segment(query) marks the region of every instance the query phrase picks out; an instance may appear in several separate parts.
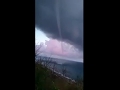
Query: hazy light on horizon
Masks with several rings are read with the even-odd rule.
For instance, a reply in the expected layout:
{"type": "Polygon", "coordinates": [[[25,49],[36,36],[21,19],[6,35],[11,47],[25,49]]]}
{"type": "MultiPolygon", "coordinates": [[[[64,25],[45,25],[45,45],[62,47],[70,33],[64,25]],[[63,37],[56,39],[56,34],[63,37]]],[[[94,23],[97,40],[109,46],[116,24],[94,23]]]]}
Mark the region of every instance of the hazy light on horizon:
{"type": "Polygon", "coordinates": [[[52,52],[52,56],[50,57],[55,57],[61,59],[59,58],[67,60],[76,61],[83,62],[83,57],[80,56],[83,56],[83,53],[76,49],[74,52],[72,47],[74,47],[74,46],[69,44],[69,43],[64,42],[62,43],[65,45],[61,46],[61,42],[63,41],[60,41],[56,39],[48,38],[45,34],[45,33],[40,30],[41,29],[35,28],[35,43],[36,45],[40,45],[40,43],[43,43],[44,44],[42,49],[44,50],[44,54],[42,54],[46,56],[48,55],[46,54],[51,55],[52,52]],[[63,47],[63,51],[62,48],[62,46],[63,47]]]}

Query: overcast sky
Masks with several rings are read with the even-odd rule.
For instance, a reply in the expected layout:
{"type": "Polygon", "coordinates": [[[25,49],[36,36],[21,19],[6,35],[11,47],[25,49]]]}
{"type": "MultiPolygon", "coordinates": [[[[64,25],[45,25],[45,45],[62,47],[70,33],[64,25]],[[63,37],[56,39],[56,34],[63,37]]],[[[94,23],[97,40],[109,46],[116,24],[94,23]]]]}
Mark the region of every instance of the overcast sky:
{"type": "Polygon", "coordinates": [[[72,60],[82,61],[83,63],[83,0],[35,0],[35,24],[36,42],[43,43],[43,48],[46,54],[47,53],[51,53],[60,57],[68,58],[72,60]]]}

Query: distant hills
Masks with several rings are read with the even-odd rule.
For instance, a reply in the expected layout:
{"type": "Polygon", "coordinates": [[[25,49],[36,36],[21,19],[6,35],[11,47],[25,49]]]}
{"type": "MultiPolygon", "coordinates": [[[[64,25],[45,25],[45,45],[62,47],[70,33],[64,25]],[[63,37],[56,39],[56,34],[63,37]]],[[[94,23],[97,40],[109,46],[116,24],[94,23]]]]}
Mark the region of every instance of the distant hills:
{"type": "MultiPolygon", "coordinates": [[[[72,60],[61,59],[57,58],[50,57],[50,59],[53,61],[54,61],[60,64],[64,63],[68,63],[79,62],[76,60],[72,61],[72,60]]],[[[39,59],[40,59],[40,58],[44,60],[47,60],[49,57],[41,56],[36,57],[39,59]]],[[[82,61],[81,63],[83,63],[82,61]]]]}

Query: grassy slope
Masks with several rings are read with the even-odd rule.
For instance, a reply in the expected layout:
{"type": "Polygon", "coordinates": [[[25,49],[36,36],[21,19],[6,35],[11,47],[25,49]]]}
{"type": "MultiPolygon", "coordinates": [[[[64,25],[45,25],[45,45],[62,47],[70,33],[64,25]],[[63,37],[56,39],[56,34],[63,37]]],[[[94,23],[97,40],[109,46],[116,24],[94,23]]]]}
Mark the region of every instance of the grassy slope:
{"type": "Polygon", "coordinates": [[[83,90],[83,83],[79,84],[81,83],[77,84],[73,83],[69,83],[66,79],[59,76],[55,76],[51,71],[46,68],[43,68],[42,65],[35,63],[35,90],[83,90]]]}

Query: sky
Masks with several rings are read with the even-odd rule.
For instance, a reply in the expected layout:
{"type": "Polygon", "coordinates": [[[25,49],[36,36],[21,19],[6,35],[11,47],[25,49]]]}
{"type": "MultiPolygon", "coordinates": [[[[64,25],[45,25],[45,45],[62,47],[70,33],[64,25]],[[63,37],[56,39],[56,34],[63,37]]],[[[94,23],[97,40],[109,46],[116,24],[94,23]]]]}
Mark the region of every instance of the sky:
{"type": "Polygon", "coordinates": [[[44,54],[42,55],[52,54],[53,57],[61,58],[83,62],[83,0],[35,0],[35,33],[36,43],[39,44],[41,43],[42,45],[42,49],[41,49],[44,54]]]}
{"type": "Polygon", "coordinates": [[[41,42],[45,43],[45,40],[49,40],[49,39],[42,31],[37,29],[36,27],[35,30],[35,37],[36,41],[35,39],[36,45],[40,45],[41,42]]]}

